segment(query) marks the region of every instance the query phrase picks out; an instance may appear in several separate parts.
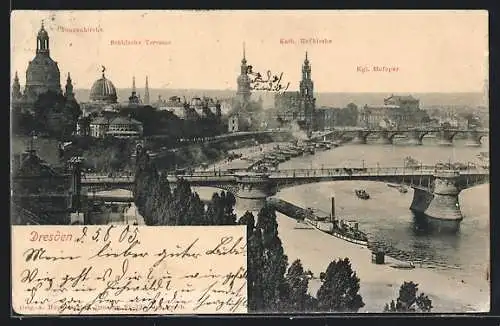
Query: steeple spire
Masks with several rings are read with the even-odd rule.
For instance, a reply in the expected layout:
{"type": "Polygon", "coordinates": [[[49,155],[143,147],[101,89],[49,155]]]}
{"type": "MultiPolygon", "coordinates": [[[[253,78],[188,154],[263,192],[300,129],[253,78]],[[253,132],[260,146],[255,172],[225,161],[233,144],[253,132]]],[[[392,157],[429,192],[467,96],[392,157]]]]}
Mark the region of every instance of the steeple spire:
{"type": "Polygon", "coordinates": [[[133,76],[132,89],[132,93],[136,93],[135,77],[136,76],[133,76]]]}
{"type": "Polygon", "coordinates": [[[73,99],[74,97],[73,89],[72,80],[70,76],[70,74],[68,71],[67,83],[66,81],[65,92],[65,97],[68,99],[73,99]]]}
{"type": "Polygon", "coordinates": [[[145,89],[144,100],[144,104],[148,105],[149,103],[149,89],[148,80],[148,76],[146,76],[145,89]]]}
{"type": "Polygon", "coordinates": [[[246,64],[247,60],[246,62],[246,55],[245,46],[245,42],[243,42],[243,55],[241,63],[242,61],[242,65],[246,64]]]}
{"type": "Polygon", "coordinates": [[[20,89],[20,85],[17,71],[16,71],[12,86],[12,99],[16,100],[17,99],[21,98],[22,96],[20,89]]]}

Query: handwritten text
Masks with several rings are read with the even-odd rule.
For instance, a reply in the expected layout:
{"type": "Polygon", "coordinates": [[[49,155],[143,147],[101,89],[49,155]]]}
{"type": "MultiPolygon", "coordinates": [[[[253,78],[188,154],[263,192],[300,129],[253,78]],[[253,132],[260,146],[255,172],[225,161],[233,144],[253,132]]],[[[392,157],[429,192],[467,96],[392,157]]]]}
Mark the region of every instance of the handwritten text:
{"type": "Polygon", "coordinates": [[[13,226],[13,278],[12,299],[14,311],[20,314],[59,314],[64,315],[87,314],[167,314],[198,313],[243,313],[247,311],[246,254],[246,231],[244,226],[212,227],[147,227],[109,226],[13,226]]]}

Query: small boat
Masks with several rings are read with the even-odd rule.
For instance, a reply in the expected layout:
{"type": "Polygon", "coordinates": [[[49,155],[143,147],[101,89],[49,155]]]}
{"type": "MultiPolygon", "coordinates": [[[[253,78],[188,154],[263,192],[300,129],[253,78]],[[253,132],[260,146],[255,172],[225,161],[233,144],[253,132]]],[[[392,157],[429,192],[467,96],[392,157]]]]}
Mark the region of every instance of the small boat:
{"type": "Polygon", "coordinates": [[[415,267],[413,263],[411,262],[398,262],[400,263],[395,263],[390,265],[390,267],[397,269],[415,269],[415,267]]]}
{"type": "Polygon", "coordinates": [[[356,194],[358,198],[365,200],[370,199],[370,197],[368,193],[364,190],[355,190],[355,194],[356,194]]]}
{"type": "Polygon", "coordinates": [[[395,184],[389,184],[391,183],[387,184],[388,187],[395,188],[401,193],[406,193],[408,192],[407,188],[403,185],[395,184]]]}

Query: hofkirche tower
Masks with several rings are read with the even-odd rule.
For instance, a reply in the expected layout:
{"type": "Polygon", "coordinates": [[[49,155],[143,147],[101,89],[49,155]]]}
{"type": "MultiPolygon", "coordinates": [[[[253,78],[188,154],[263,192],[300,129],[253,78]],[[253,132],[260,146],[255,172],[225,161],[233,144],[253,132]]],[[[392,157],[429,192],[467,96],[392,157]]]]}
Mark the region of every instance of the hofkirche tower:
{"type": "Polygon", "coordinates": [[[241,61],[240,74],[237,79],[237,97],[242,107],[247,105],[249,103],[251,94],[251,87],[250,78],[248,75],[248,69],[245,52],[245,44],[243,44],[243,57],[241,61]]]}
{"type": "Polygon", "coordinates": [[[302,68],[302,79],[299,85],[300,100],[300,104],[304,112],[307,128],[310,130],[314,128],[315,106],[315,99],[313,94],[314,88],[314,84],[311,78],[311,67],[310,63],[308,59],[308,54],[306,51],[305,55],[305,59],[302,68]]]}
{"type": "Polygon", "coordinates": [[[41,27],[37,35],[36,44],[36,51],[35,56],[32,61],[29,62],[26,72],[26,83],[24,93],[21,93],[17,72],[14,79],[12,87],[13,104],[21,104],[25,106],[31,107],[37,99],[39,95],[51,91],[62,95],[60,79],[60,71],[57,63],[50,56],[50,51],[49,36],[42,21],[41,27]]]}

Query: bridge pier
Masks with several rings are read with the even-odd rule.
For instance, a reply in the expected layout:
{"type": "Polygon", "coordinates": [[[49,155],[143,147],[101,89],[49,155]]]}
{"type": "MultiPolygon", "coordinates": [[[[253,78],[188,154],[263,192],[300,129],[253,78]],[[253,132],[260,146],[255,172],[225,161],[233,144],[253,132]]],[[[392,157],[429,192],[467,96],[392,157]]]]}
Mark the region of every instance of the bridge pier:
{"type": "Polygon", "coordinates": [[[439,132],[439,139],[438,144],[441,146],[452,146],[453,144],[453,138],[455,134],[452,132],[448,130],[443,130],[439,132]]]}
{"type": "Polygon", "coordinates": [[[250,175],[248,176],[238,176],[237,184],[238,186],[235,196],[236,200],[236,209],[243,211],[249,211],[255,214],[259,212],[265,205],[268,197],[275,195],[277,192],[276,186],[270,181],[268,176],[264,175],[250,175]]]}
{"type": "Polygon", "coordinates": [[[414,130],[410,132],[409,133],[408,145],[413,145],[418,146],[423,144],[421,132],[417,131],[418,130],[414,130]]]}
{"type": "Polygon", "coordinates": [[[392,142],[389,136],[389,132],[386,130],[382,130],[379,134],[379,136],[376,143],[386,145],[392,144],[392,142]]]}
{"type": "Polygon", "coordinates": [[[413,200],[410,209],[420,216],[423,216],[428,226],[440,232],[455,232],[459,230],[460,224],[463,218],[460,208],[458,196],[460,192],[456,184],[459,174],[455,172],[444,172],[434,176],[434,189],[433,194],[421,189],[415,188],[413,200]]]}
{"type": "Polygon", "coordinates": [[[481,135],[475,130],[470,130],[467,135],[467,139],[466,146],[473,147],[479,147],[482,145],[481,142],[481,135]]]}
{"type": "Polygon", "coordinates": [[[367,138],[368,134],[362,131],[357,131],[357,132],[353,140],[352,139],[352,143],[357,144],[366,144],[367,142],[367,138]]]}

